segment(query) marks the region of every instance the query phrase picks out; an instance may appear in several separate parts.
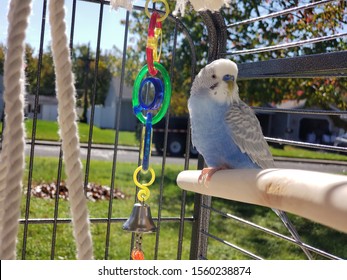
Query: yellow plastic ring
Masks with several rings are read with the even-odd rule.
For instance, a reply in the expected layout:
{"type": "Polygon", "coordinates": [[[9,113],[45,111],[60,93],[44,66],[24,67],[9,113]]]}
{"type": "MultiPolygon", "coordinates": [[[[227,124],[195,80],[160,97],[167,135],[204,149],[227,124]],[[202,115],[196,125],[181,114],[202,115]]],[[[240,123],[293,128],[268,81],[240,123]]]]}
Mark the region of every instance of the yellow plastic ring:
{"type": "MultiPolygon", "coordinates": [[[[153,3],[160,2],[162,2],[165,6],[165,12],[164,16],[163,16],[157,20],[159,21],[157,22],[161,22],[165,20],[168,16],[170,11],[169,10],[169,6],[166,0],[152,0],[153,3]]],[[[145,11],[146,15],[150,18],[151,17],[148,9],[148,5],[150,1],[151,0],[146,0],[145,7],[145,11]]]]}
{"type": "Polygon", "coordinates": [[[148,183],[144,183],[142,184],[138,181],[137,177],[138,173],[142,170],[142,165],[141,165],[134,171],[133,178],[134,181],[136,186],[138,186],[140,188],[147,187],[151,185],[152,185],[155,180],[155,173],[153,169],[154,168],[149,167],[148,170],[150,171],[151,175],[151,179],[148,183]]]}
{"type": "Polygon", "coordinates": [[[147,183],[142,184],[138,182],[137,176],[140,171],[142,170],[142,166],[140,166],[134,171],[133,178],[133,179],[137,187],[141,188],[140,189],[137,195],[139,201],[145,201],[149,198],[150,194],[150,189],[149,191],[148,186],[152,185],[155,179],[155,173],[153,169],[154,168],[149,167],[148,170],[150,171],[151,175],[152,176],[150,181],[147,183]]]}

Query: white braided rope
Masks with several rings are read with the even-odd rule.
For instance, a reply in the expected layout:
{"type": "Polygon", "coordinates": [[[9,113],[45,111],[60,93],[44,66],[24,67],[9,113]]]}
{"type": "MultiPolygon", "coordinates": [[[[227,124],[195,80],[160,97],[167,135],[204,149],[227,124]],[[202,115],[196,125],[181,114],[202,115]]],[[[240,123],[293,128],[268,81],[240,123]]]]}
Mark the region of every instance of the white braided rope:
{"type": "Polygon", "coordinates": [[[134,4],[136,0],[110,0],[110,5],[112,9],[118,10],[119,7],[124,8],[128,10],[129,11],[131,11],[134,4]]]}
{"type": "MultiPolygon", "coordinates": [[[[6,189],[6,180],[8,161],[8,138],[7,136],[3,139],[2,146],[2,150],[0,156],[0,259],[2,259],[2,251],[3,253],[2,245],[3,235],[2,230],[4,226],[4,220],[3,218],[5,214],[6,189]]],[[[4,131],[5,135],[6,131],[4,131]]],[[[6,115],[5,118],[6,120],[6,115]]]]}
{"type": "Polygon", "coordinates": [[[7,45],[8,49],[4,66],[4,87],[5,115],[4,146],[1,154],[0,171],[0,194],[1,198],[0,223],[0,259],[16,259],[16,244],[18,229],[18,221],[20,217],[20,207],[22,187],[22,180],[24,169],[24,150],[25,142],[24,119],[24,52],[25,48],[24,43],[26,29],[28,25],[28,20],[31,10],[31,0],[11,0],[8,16],[8,38],[7,45]]]}
{"type": "Polygon", "coordinates": [[[180,13],[182,17],[185,15],[185,8],[187,5],[189,1],[191,5],[192,5],[193,9],[198,12],[209,10],[213,12],[215,12],[219,11],[222,7],[224,5],[228,7],[231,1],[232,0],[180,0],[176,0],[176,4],[175,9],[173,12],[173,15],[176,16],[180,13]]]}
{"type": "Polygon", "coordinates": [[[62,145],[65,164],[65,169],[67,176],[67,186],[69,190],[69,195],[72,219],[77,248],[77,259],[93,259],[92,239],[91,238],[87,202],[83,189],[83,184],[82,165],[80,159],[80,146],[76,121],[77,117],[75,106],[76,101],[75,99],[76,91],[74,85],[74,78],[72,72],[72,68],[69,49],[67,41],[64,4],[64,0],[51,0],[49,3],[50,23],[51,27],[52,49],[56,75],[56,87],[58,102],[58,119],[60,127],[60,134],[62,141],[62,145]]]}

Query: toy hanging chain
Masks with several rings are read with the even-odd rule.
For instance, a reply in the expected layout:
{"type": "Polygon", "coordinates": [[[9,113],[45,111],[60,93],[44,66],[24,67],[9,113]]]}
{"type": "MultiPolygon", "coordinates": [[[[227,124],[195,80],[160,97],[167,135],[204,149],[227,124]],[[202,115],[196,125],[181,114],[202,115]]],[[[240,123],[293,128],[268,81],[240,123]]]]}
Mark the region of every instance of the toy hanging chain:
{"type": "Polygon", "coordinates": [[[145,203],[150,195],[149,187],[155,182],[155,173],[153,169],[149,164],[151,152],[152,138],[152,126],[161,120],[165,115],[169,106],[171,97],[171,83],[169,75],[165,68],[159,62],[161,53],[162,33],[162,23],[169,14],[169,6],[165,0],[153,0],[153,3],[158,2],[162,2],[165,6],[166,11],[164,16],[160,17],[159,13],[155,12],[150,15],[148,9],[149,0],[146,0],[145,11],[150,20],[146,50],[146,56],[147,64],[141,69],[136,78],[133,90],[132,104],[134,113],[143,125],[140,157],[142,164],[134,171],[133,178],[135,184],[139,189],[137,196],[139,203],[135,203],[131,214],[129,218],[123,225],[123,229],[129,231],[134,232],[136,236],[135,241],[135,245],[131,253],[132,260],[144,260],[144,255],[142,248],[142,233],[148,233],[155,232],[156,228],[151,216],[150,207],[145,203]],[[149,83],[154,86],[154,97],[152,102],[148,104],[143,100],[142,93],[144,86],[149,83]],[[139,180],[140,176],[150,174],[150,178],[149,182],[145,183],[139,180]],[[155,77],[159,71],[164,81],[164,84],[160,78],[155,77]],[[153,117],[153,111],[158,111],[153,117]],[[159,51],[158,50],[158,43],[160,40],[159,51]],[[149,73],[151,77],[145,77],[149,73]]]}

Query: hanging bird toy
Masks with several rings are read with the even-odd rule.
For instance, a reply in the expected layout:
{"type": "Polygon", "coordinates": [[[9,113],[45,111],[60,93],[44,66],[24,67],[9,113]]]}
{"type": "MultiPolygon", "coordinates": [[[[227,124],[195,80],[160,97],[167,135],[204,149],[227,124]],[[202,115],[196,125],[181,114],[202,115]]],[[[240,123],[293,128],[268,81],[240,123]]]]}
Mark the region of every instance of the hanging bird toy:
{"type": "Polygon", "coordinates": [[[133,111],[136,116],[143,125],[141,143],[140,157],[142,164],[133,172],[133,180],[135,184],[139,189],[137,196],[138,202],[134,204],[130,217],[123,225],[123,229],[135,233],[135,244],[131,254],[131,259],[136,260],[144,260],[144,255],[142,248],[142,234],[156,232],[156,227],[152,219],[149,205],[145,203],[148,199],[150,195],[149,187],[155,182],[155,173],[149,162],[150,160],[152,140],[152,126],[161,120],[165,115],[169,107],[171,96],[171,83],[169,74],[166,70],[159,62],[161,53],[162,35],[162,22],[166,19],[169,14],[169,8],[166,0],[153,0],[153,3],[158,2],[162,2],[166,8],[165,13],[162,17],[155,11],[150,15],[148,9],[149,0],[146,0],[145,11],[150,19],[146,49],[146,57],[147,63],[140,71],[135,80],[132,99],[133,111]],[[152,84],[154,91],[154,99],[148,104],[144,99],[142,94],[144,87],[148,84],[152,84]],[[150,174],[150,179],[147,183],[140,179],[140,176],[150,174]],[[160,72],[162,79],[155,76],[160,72]],[[152,114],[156,111],[155,115],[152,114]]]}

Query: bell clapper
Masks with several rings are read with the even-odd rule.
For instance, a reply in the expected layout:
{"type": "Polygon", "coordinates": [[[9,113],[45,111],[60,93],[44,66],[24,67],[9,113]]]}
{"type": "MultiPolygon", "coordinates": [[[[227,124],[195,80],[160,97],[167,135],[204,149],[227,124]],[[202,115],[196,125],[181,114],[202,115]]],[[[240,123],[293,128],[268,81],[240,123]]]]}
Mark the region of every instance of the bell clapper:
{"type": "Polygon", "coordinates": [[[135,233],[135,238],[136,238],[135,242],[135,246],[132,251],[131,254],[131,259],[134,260],[144,260],[144,254],[142,250],[142,233],[135,233]]]}

